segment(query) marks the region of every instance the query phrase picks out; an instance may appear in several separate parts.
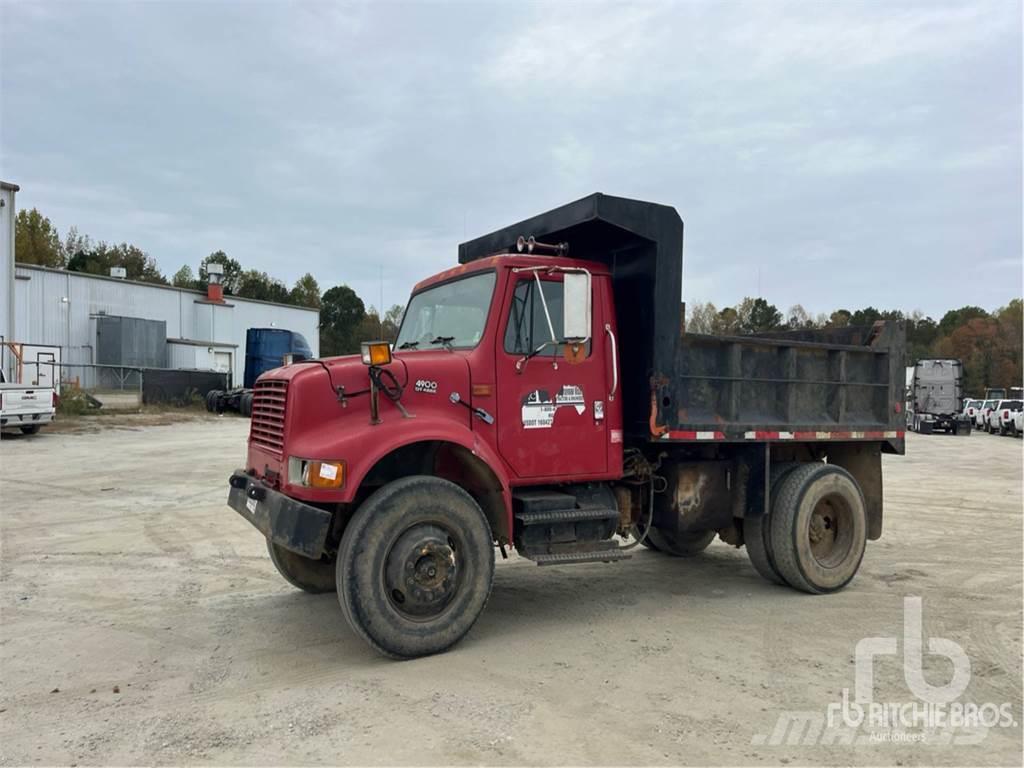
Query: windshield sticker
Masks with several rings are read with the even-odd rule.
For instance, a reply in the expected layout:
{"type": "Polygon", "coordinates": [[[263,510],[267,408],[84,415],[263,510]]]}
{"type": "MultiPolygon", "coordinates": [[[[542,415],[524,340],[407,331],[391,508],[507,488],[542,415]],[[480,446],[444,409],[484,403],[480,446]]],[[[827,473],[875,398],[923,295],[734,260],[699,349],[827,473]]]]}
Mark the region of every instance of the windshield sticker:
{"type": "Polygon", "coordinates": [[[573,385],[564,385],[552,400],[547,390],[535,390],[523,397],[521,415],[523,427],[527,429],[550,428],[553,424],[555,413],[560,407],[573,407],[578,415],[582,415],[586,411],[586,406],[583,392],[580,387],[573,385]]]}

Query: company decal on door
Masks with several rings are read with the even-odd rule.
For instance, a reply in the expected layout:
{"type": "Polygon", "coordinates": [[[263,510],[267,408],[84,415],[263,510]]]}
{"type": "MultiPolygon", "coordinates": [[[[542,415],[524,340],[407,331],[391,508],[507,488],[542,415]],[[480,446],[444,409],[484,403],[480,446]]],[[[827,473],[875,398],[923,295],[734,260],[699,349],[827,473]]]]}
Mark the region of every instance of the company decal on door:
{"type": "Polygon", "coordinates": [[[573,407],[578,415],[582,415],[586,411],[586,406],[583,392],[579,386],[571,385],[564,385],[556,394],[553,400],[547,390],[539,389],[530,392],[523,398],[521,412],[522,424],[525,429],[543,429],[552,427],[556,411],[562,407],[573,407]]]}

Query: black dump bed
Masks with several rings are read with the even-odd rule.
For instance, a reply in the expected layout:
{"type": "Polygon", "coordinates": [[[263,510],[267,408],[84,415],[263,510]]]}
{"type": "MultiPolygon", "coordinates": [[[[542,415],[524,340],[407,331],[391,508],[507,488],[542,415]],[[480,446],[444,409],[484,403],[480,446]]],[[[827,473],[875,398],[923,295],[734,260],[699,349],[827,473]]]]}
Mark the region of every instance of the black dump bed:
{"type": "Polygon", "coordinates": [[[786,439],[804,440],[881,439],[889,450],[902,453],[905,332],[902,322],[878,323],[869,328],[855,327],[727,337],[683,333],[681,315],[683,222],[673,207],[597,193],[459,245],[460,264],[497,253],[514,251],[517,237],[534,235],[539,241],[570,243],[569,255],[608,264],[613,277],[621,355],[622,386],[627,432],[631,439],[744,441],[786,439]]]}

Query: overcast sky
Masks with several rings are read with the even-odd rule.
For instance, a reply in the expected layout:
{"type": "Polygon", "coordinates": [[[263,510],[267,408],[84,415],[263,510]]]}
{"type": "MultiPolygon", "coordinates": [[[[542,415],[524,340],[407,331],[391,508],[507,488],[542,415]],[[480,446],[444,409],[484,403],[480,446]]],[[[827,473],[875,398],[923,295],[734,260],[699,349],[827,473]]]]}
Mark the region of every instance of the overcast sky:
{"type": "Polygon", "coordinates": [[[615,4],[437,3],[16,3],[0,1],[0,178],[20,184],[19,207],[39,207],[63,233],[72,225],[95,238],[136,243],[153,255],[167,275],[217,249],[291,283],[307,269],[326,287],[346,282],[376,305],[382,268],[385,304],[403,303],[413,282],[456,262],[458,242],[595,191],[672,204],[685,220],[684,299],[729,304],[759,292],[784,310],[797,301],[813,312],[870,305],[939,314],[968,303],[993,308],[1022,293],[1021,8],[1019,2],[712,2],[615,4]]]}

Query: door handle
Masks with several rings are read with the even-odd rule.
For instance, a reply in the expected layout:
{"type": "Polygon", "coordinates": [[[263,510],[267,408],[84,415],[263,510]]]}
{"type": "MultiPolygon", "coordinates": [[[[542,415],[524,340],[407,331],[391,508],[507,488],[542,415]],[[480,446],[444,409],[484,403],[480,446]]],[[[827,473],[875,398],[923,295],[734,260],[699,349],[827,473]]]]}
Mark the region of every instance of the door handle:
{"type": "Polygon", "coordinates": [[[612,360],[612,366],[613,382],[611,391],[608,397],[609,401],[614,401],[618,386],[618,372],[617,349],[615,336],[610,325],[606,323],[604,328],[611,342],[612,360]]]}

